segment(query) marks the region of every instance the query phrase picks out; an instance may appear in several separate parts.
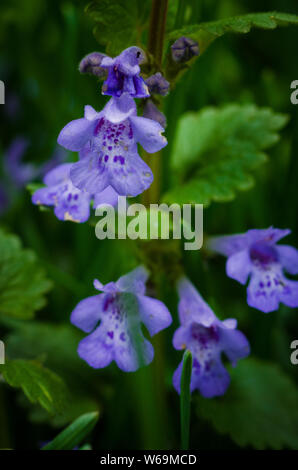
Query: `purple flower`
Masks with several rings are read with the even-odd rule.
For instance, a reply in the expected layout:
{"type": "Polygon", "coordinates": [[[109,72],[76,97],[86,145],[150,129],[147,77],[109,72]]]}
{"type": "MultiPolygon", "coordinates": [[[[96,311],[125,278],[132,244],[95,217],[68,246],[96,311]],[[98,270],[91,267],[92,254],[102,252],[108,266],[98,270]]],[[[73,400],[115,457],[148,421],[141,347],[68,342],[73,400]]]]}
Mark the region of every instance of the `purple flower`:
{"type": "Polygon", "coordinates": [[[86,73],[91,74],[97,76],[101,78],[105,77],[107,73],[106,69],[102,68],[101,65],[102,59],[107,56],[106,55],[98,52],[92,52],[85,56],[81,61],[79,65],[79,70],[81,74],[86,73]]]}
{"type": "Polygon", "coordinates": [[[59,220],[76,222],[81,223],[87,221],[90,215],[90,202],[94,197],[94,208],[101,204],[105,204],[116,205],[118,201],[118,195],[111,187],[107,187],[104,191],[98,194],[94,195],[81,191],[74,186],[70,179],[70,170],[73,164],[67,163],[58,166],[46,174],[43,181],[46,186],[35,191],[32,197],[32,202],[39,205],[54,206],[55,208],[54,213],[59,220]]]}
{"type": "Polygon", "coordinates": [[[35,204],[53,206],[55,207],[54,213],[59,220],[78,222],[83,222],[87,221],[90,215],[90,204],[92,196],[88,193],[84,193],[74,187],[70,179],[69,175],[72,164],[71,163],[68,163],[60,165],[46,174],[43,181],[46,187],[38,189],[32,196],[32,202],[35,204]]]}
{"type": "Polygon", "coordinates": [[[159,72],[155,74],[146,79],[146,84],[148,87],[150,94],[159,94],[163,96],[165,96],[169,93],[170,84],[163,76],[160,72],[159,72]]]}
{"type": "Polygon", "coordinates": [[[24,138],[20,136],[14,139],[5,153],[4,158],[4,168],[10,180],[19,188],[24,186],[38,175],[38,169],[33,165],[29,163],[25,164],[22,161],[23,158],[29,144],[29,142],[24,138]]]}
{"type": "Polygon", "coordinates": [[[91,333],[79,343],[78,354],[83,359],[93,368],[104,368],[114,361],[120,369],[127,372],[137,370],[141,365],[148,364],[153,360],[154,352],[152,345],[143,335],[141,328],[141,322],[145,325],[151,336],[168,327],[172,321],[170,313],[164,304],[159,300],[145,296],[145,284],[149,274],[144,267],[139,267],[121,278],[116,282],[111,282],[105,285],[101,284],[98,280],[94,280],[94,287],[103,293],[82,300],[71,313],[71,322],[86,333],[91,333]]]}
{"type": "Polygon", "coordinates": [[[152,171],[144,161],[138,156],[137,145],[138,141],[148,153],[155,153],[168,143],[162,134],[164,130],[158,122],[136,115],[136,106],[134,100],[128,94],[124,94],[119,98],[111,98],[102,111],[98,113],[90,106],[85,106],[85,117],[72,121],[63,128],[58,138],[59,144],[70,150],[80,152],[81,160],[73,165],[70,175],[73,184],[78,188],[93,194],[101,192],[109,185],[113,187],[118,194],[128,196],[136,196],[149,187],[153,179],[152,171]]]}
{"type": "Polygon", "coordinates": [[[108,75],[107,79],[104,83],[102,89],[103,94],[112,96],[119,97],[124,93],[128,93],[135,98],[144,98],[149,96],[148,88],[143,79],[139,76],[140,72],[140,68],[139,64],[143,62],[145,58],[144,53],[140,48],[134,46],[124,50],[119,56],[112,58],[107,56],[103,57],[100,64],[100,67],[108,71],[108,75]]]}
{"type": "Polygon", "coordinates": [[[226,268],[227,275],[236,280],[242,284],[246,284],[248,277],[250,277],[249,284],[247,290],[247,299],[248,305],[267,313],[278,309],[280,301],[290,307],[298,307],[298,282],[289,280],[284,276],[283,271],[284,270],[291,274],[298,274],[298,250],[288,245],[275,245],[279,240],[289,234],[290,230],[284,230],[271,228],[258,230],[259,229],[250,230],[245,233],[229,236],[215,237],[210,240],[208,246],[211,250],[218,252],[228,257],[226,268]]]}
{"type": "MultiPolygon", "coordinates": [[[[227,319],[223,321],[219,320],[188,279],[182,278],[178,284],[178,288],[180,299],[178,308],[181,326],[176,331],[173,338],[173,342],[174,348],[179,350],[187,348],[192,353],[193,359],[193,366],[190,387],[191,391],[198,389],[203,396],[207,398],[222,395],[226,392],[230,382],[230,377],[221,360],[221,354],[224,353],[230,361],[232,366],[236,366],[237,360],[246,357],[250,351],[249,344],[246,338],[240,331],[236,329],[237,323],[236,319],[227,319]]],[[[176,390],[180,393],[180,386],[182,367],[182,360],[173,376],[173,384],[176,390]]]]}
{"type": "Polygon", "coordinates": [[[189,38],[185,37],[182,36],[174,42],[171,48],[172,53],[172,57],[175,62],[185,62],[189,61],[192,57],[200,55],[199,54],[199,47],[197,42],[189,38]]]}

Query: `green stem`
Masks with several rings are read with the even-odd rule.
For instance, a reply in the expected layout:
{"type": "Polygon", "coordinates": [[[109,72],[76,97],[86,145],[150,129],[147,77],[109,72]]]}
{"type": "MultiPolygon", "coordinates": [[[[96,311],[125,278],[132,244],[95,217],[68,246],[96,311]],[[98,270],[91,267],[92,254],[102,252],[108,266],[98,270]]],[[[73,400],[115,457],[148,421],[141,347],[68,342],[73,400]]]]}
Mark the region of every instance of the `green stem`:
{"type": "MultiPolygon", "coordinates": [[[[148,390],[152,389],[152,394],[148,398],[146,413],[150,413],[146,420],[146,431],[144,432],[147,446],[150,444],[150,448],[165,448],[168,444],[166,401],[164,386],[164,379],[165,375],[163,359],[164,357],[162,340],[160,336],[154,339],[155,359],[154,363],[147,373],[143,373],[144,385],[148,390]]],[[[148,52],[153,57],[154,71],[161,71],[162,67],[164,44],[168,5],[168,0],[152,0],[152,5],[149,30],[148,43],[148,52]]],[[[161,167],[161,152],[150,155],[150,159],[145,156],[144,159],[150,166],[154,175],[154,180],[149,189],[143,193],[141,197],[143,204],[147,205],[159,202],[160,195],[161,167]]],[[[158,292],[158,285],[156,289],[158,292]]]]}
{"type": "Polygon", "coordinates": [[[162,63],[164,40],[165,33],[168,5],[168,0],[152,0],[152,5],[150,21],[148,43],[148,52],[154,57],[157,67],[161,68],[162,63]]]}
{"type": "Polygon", "coordinates": [[[190,404],[191,398],[190,385],[192,369],[192,356],[190,352],[186,351],[183,357],[183,361],[181,379],[180,407],[181,429],[181,449],[186,451],[189,447],[190,420],[190,404]]]}
{"type": "MultiPolygon", "coordinates": [[[[150,20],[148,42],[148,52],[153,56],[155,69],[160,71],[162,67],[164,43],[168,6],[168,0],[152,0],[152,6],[150,20]]],[[[154,176],[154,180],[149,188],[142,196],[142,202],[146,205],[159,202],[161,175],[162,171],[161,162],[161,152],[158,152],[150,156],[150,163],[148,158],[145,156],[145,161],[150,164],[154,176]]]]}

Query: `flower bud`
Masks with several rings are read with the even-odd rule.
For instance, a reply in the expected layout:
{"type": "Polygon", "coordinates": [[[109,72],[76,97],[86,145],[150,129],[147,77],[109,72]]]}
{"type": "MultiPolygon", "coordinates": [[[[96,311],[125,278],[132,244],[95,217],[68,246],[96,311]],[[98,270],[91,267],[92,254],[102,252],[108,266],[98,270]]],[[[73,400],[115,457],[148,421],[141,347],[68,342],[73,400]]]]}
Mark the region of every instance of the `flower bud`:
{"type": "Polygon", "coordinates": [[[94,53],[90,53],[84,57],[81,61],[79,65],[79,70],[81,74],[86,73],[97,76],[103,79],[106,75],[106,70],[100,66],[103,59],[106,55],[98,52],[92,52],[94,53]]]}
{"type": "Polygon", "coordinates": [[[147,86],[148,86],[150,94],[159,94],[163,96],[165,96],[169,93],[170,84],[163,76],[160,72],[157,73],[151,76],[145,81],[147,86]]]}
{"type": "Polygon", "coordinates": [[[189,38],[184,37],[182,36],[174,42],[175,43],[171,46],[172,56],[173,60],[176,62],[186,62],[192,58],[194,56],[198,56],[199,54],[199,46],[197,42],[189,38]]]}

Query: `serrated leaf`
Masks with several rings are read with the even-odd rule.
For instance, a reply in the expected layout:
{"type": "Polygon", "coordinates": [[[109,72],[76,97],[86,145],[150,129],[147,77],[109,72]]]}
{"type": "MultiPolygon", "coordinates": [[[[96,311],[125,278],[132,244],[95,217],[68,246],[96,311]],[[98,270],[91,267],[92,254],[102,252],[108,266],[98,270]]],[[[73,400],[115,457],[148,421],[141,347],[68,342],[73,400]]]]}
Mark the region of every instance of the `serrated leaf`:
{"type": "Polygon", "coordinates": [[[287,117],[266,108],[258,108],[254,105],[246,105],[230,104],[220,108],[205,108],[197,113],[187,113],[182,116],[179,122],[173,146],[171,164],[177,175],[176,186],[163,197],[166,202],[187,203],[200,203],[206,206],[212,201],[227,201],[234,198],[236,190],[245,190],[250,188],[254,182],[250,172],[266,161],[267,157],[263,150],[277,142],[279,137],[277,133],[287,122],[287,117]]]}
{"type": "Polygon", "coordinates": [[[79,357],[77,353],[77,347],[79,342],[82,338],[82,333],[70,324],[56,324],[45,322],[23,322],[14,320],[13,329],[5,338],[5,343],[7,354],[11,359],[21,357],[28,360],[35,359],[41,360],[44,365],[59,374],[66,382],[70,391],[68,405],[60,414],[52,417],[44,410],[37,406],[33,407],[30,403],[23,401],[22,405],[30,408],[30,419],[36,422],[42,422],[49,421],[54,426],[64,426],[82,414],[99,409],[98,397],[96,392],[92,386],[94,382],[94,377],[93,370],[83,361],[79,357]]]}
{"type": "Polygon", "coordinates": [[[205,51],[210,44],[216,39],[227,33],[239,33],[244,34],[250,32],[251,28],[273,29],[279,26],[285,26],[291,24],[298,24],[298,16],[292,14],[276,12],[257,13],[253,13],[239,16],[231,17],[211,22],[201,23],[200,24],[187,26],[179,30],[172,31],[167,37],[171,40],[175,40],[180,37],[184,36],[192,38],[199,42],[201,53],[205,51]]]}
{"type": "Polygon", "coordinates": [[[51,414],[61,413],[66,407],[68,403],[68,391],[62,379],[57,375],[37,362],[35,361],[28,361],[19,359],[9,361],[0,367],[0,372],[3,376],[4,379],[10,386],[22,389],[28,399],[33,403],[38,403],[51,414]]]}
{"type": "Polygon", "coordinates": [[[0,314],[8,315],[13,317],[25,319],[32,318],[35,311],[41,308],[45,305],[45,299],[44,294],[51,288],[51,282],[46,279],[44,271],[40,266],[34,252],[30,250],[22,248],[20,240],[16,236],[6,234],[0,230],[0,314]]]}
{"type": "Polygon", "coordinates": [[[83,439],[91,432],[95,425],[98,419],[98,412],[92,412],[83,415],[78,418],[70,425],[53,439],[52,441],[42,448],[42,450],[71,450],[82,442],[83,439]]]}
{"type": "Polygon", "coordinates": [[[257,449],[263,449],[268,448],[279,449],[286,447],[293,449],[298,449],[298,398],[297,387],[281,370],[277,365],[253,359],[247,359],[238,364],[236,368],[231,370],[231,384],[225,396],[212,399],[205,399],[200,396],[197,400],[197,413],[200,419],[204,418],[211,422],[217,431],[222,434],[228,434],[240,446],[252,446],[257,449]]]}
{"type": "Polygon", "coordinates": [[[131,0],[128,2],[125,0],[94,0],[86,6],[85,12],[90,15],[96,24],[93,31],[96,38],[99,43],[106,46],[107,53],[113,56],[118,54],[124,49],[137,43],[138,30],[139,26],[139,22],[142,16],[139,12],[139,2],[136,0],[131,0]]]}

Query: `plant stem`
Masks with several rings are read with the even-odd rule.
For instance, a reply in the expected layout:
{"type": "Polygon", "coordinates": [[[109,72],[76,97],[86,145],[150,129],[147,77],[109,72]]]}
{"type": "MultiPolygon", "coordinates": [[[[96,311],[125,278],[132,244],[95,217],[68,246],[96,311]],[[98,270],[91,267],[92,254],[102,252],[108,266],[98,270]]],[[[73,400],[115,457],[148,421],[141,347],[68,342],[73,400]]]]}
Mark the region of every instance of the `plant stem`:
{"type": "Polygon", "coordinates": [[[189,447],[189,442],[190,420],[190,402],[191,398],[190,385],[192,369],[192,356],[190,352],[186,351],[183,357],[183,361],[181,379],[180,407],[181,429],[181,449],[186,451],[189,447]]]}
{"type": "MultiPolygon", "coordinates": [[[[154,363],[145,378],[149,383],[152,388],[152,394],[148,400],[149,412],[153,416],[147,416],[146,422],[147,427],[145,433],[146,444],[153,444],[155,448],[166,448],[168,444],[167,420],[166,401],[164,385],[164,379],[165,375],[163,359],[164,355],[162,339],[161,337],[154,338],[155,359],[154,363]]],[[[152,0],[152,6],[150,20],[148,43],[148,51],[153,59],[154,72],[161,71],[163,58],[164,42],[168,5],[168,0],[152,0]]],[[[154,180],[149,189],[142,194],[141,199],[143,204],[158,203],[160,198],[161,176],[162,169],[161,164],[161,152],[157,152],[148,158],[148,155],[144,155],[144,159],[150,166],[154,175],[154,180]]],[[[156,286],[156,293],[160,288],[156,286]]]]}
{"type": "Polygon", "coordinates": [[[158,68],[161,68],[162,62],[163,53],[164,39],[166,24],[168,5],[168,0],[152,0],[152,7],[151,11],[149,31],[148,44],[148,52],[153,55],[155,61],[158,68]]]}
{"type": "MultiPolygon", "coordinates": [[[[148,43],[148,52],[153,56],[155,71],[160,71],[162,67],[163,52],[164,46],[164,40],[168,6],[168,0],[152,0],[152,6],[150,19],[148,43]]],[[[154,180],[148,190],[142,195],[142,202],[146,205],[159,202],[161,176],[162,172],[161,161],[161,152],[158,152],[150,156],[150,166],[154,175],[154,180]]],[[[149,159],[146,156],[145,160],[149,164],[149,159]]]]}

